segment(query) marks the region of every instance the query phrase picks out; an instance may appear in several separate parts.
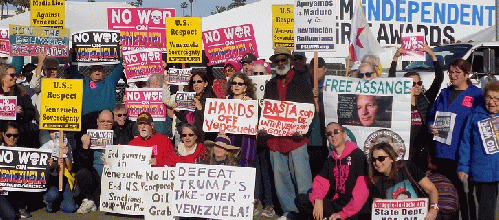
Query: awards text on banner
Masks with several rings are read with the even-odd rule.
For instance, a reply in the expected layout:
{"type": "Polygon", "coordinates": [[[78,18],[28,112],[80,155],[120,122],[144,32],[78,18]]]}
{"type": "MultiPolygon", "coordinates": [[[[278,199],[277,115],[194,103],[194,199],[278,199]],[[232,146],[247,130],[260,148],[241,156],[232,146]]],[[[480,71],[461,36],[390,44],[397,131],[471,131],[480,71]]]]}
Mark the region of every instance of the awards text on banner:
{"type": "Polygon", "coordinates": [[[276,136],[293,136],[294,133],[306,134],[313,119],[315,109],[314,104],[306,103],[301,103],[286,101],[267,100],[264,100],[258,127],[258,130],[265,130],[269,134],[276,136]]]}
{"type": "Polygon", "coordinates": [[[201,26],[201,17],[170,17],[166,19],[166,26],[168,58],[168,63],[202,63],[202,53],[201,26]]]}
{"type": "Polygon", "coordinates": [[[115,64],[119,63],[119,43],[120,35],[119,31],[107,30],[85,30],[87,31],[82,31],[72,34],[72,48],[74,48],[76,63],[79,65],[92,65],[111,64],[115,64]]]}
{"type": "Polygon", "coordinates": [[[83,81],[76,79],[53,79],[46,78],[42,79],[41,88],[40,125],[40,129],[47,130],[81,131],[81,117],[82,101],[83,81]]]}
{"type": "Polygon", "coordinates": [[[34,27],[15,25],[9,25],[9,39],[11,47],[11,52],[9,53],[13,56],[37,56],[42,51],[46,52],[47,57],[69,57],[69,29],[61,29],[42,27],[34,27]]]}
{"type": "Polygon", "coordinates": [[[272,22],[273,32],[272,30],[273,36],[273,48],[280,46],[286,47],[293,51],[294,47],[294,5],[272,5],[272,18],[273,18],[272,22]]]}
{"type": "Polygon", "coordinates": [[[338,0],[322,1],[303,1],[295,0],[294,17],[295,51],[335,51],[336,33],[336,19],[337,13],[336,9],[338,4],[338,0]]]}
{"type": "Polygon", "coordinates": [[[30,0],[30,15],[31,13],[30,20],[30,26],[38,26],[60,28],[65,28],[65,0],[54,0],[48,1],[30,0]]]}
{"type": "Polygon", "coordinates": [[[208,98],[206,100],[204,114],[203,131],[208,132],[218,132],[223,129],[226,133],[237,134],[243,134],[256,135],[257,131],[258,117],[258,100],[247,100],[245,101],[237,99],[216,99],[208,98]]]}
{"type": "Polygon", "coordinates": [[[136,121],[138,116],[142,112],[149,112],[153,118],[154,121],[166,121],[166,107],[162,100],[162,88],[128,88],[125,92],[127,99],[125,103],[127,110],[128,117],[133,121],[136,121]]]}

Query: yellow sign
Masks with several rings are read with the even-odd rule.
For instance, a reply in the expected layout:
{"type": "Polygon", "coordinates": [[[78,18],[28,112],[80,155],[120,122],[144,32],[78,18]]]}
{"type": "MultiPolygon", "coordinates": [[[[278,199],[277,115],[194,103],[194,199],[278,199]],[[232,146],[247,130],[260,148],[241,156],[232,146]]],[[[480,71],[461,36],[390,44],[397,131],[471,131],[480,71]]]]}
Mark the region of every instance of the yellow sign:
{"type": "Polygon", "coordinates": [[[168,56],[168,63],[202,63],[202,45],[201,17],[166,17],[166,31],[167,37],[166,37],[168,56]]]}
{"type": "Polygon", "coordinates": [[[273,19],[272,21],[273,29],[272,34],[273,32],[273,48],[279,46],[283,46],[288,48],[292,50],[294,49],[294,5],[272,5],[272,15],[273,19]]]}
{"type": "Polygon", "coordinates": [[[40,129],[49,130],[80,131],[81,129],[81,125],[83,82],[82,80],[72,79],[53,79],[43,78],[41,86],[42,89],[41,94],[40,119],[40,129]]]}
{"type": "Polygon", "coordinates": [[[30,0],[30,6],[31,16],[30,18],[31,22],[31,26],[55,27],[60,28],[65,28],[65,0],[30,0]]]}

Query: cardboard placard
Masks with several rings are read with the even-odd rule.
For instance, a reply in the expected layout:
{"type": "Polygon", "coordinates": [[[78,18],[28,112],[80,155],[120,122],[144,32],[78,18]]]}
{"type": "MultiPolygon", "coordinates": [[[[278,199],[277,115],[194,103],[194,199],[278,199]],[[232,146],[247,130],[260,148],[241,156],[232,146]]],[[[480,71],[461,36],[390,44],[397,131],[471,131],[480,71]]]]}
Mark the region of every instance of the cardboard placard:
{"type": "Polygon", "coordinates": [[[16,120],[17,110],[16,112],[17,102],[17,96],[0,96],[0,120],[16,120]]]}
{"type": "Polygon", "coordinates": [[[402,37],[402,48],[408,53],[406,54],[402,54],[402,61],[426,61],[426,52],[418,51],[416,50],[421,49],[422,49],[425,42],[425,34],[423,33],[404,33],[402,37]]]}
{"type": "Polygon", "coordinates": [[[203,131],[208,132],[218,132],[223,129],[226,133],[237,134],[243,134],[256,135],[257,131],[258,117],[258,100],[247,100],[245,101],[237,99],[217,99],[207,98],[205,105],[204,112],[203,131]]]}
{"type": "Polygon", "coordinates": [[[162,89],[158,88],[127,88],[125,91],[126,99],[125,106],[126,104],[128,117],[133,121],[136,121],[139,114],[143,112],[149,112],[153,118],[154,121],[166,121],[166,107],[162,100],[162,89]]]}
{"type": "Polygon", "coordinates": [[[44,0],[30,0],[30,26],[54,27],[55,28],[65,28],[65,0],[50,0],[52,1],[44,0]]]}
{"type": "Polygon", "coordinates": [[[90,139],[90,145],[91,143],[90,149],[106,149],[106,146],[113,145],[113,141],[114,131],[112,130],[104,130],[92,129],[88,129],[87,131],[87,135],[89,135],[90,139]]]}
{"type": "Polygon", "coordinates": [[[146,49],[136,50],[123,52],[123,58],[125,69],[125,74],[128,82],[147,81],[150,76],[154,74],[164,74],[163,64],[162,59],[162,55],[160,49],[154,48],[150,48],[146,49]]]}
{"type": "Polygon", "coordinates": [[[195,111],[194,100],[194,98],[196,94],[195,92],[184,92],[178,91],[175,96],[175,102],[177,103],[177,107],[176,109],[180,111],[180,110],[195,111]]]}
{"type": "Polygon", "coordinates": [[[45,172],[47,168],[51,152],[50,150],[43,150],[30,148],[14,147],[2,147],[0,150],[0,186],[2,190],[11,191],[42,192],[46,192],[46,179],[45,172]]]}
{"type": "Polygon", "coordinates": [[[417,198],[415,199],[393,200],[383,199],[377,200],[373,202],[372,209],[372,220],[404,219],[417,220],[422,220],[426,217],[428,210],[428,204],[429,206],[428,198],[417,198]]]}
{"type": "Polygon", "coordinates": [[[254,33],[253,24],[243,24],[245,25],[234,26],[212,30],[203,31],[202,36],[205,50],[205,54],[209,61],[208,66],[224,63],[231,61],[240,61],[243,56],[248,53],[254,54],[257,58],[259,57],[254,33]]]}
{"type": "Polygon", "coordinates": [[[314,104],[306,103],[299,103],[287,101],[264,100],[264,104],[262,109],[258,127],[259,130],[265,130],[269,134],[276,136],[291,136],[297,132],[303,134],[307,134],[309,127],[313,120],[315,112],[314,104]]]}
{"type": "Polygon", "coordinates": [[[0,31],[0,57],[5,57],[10,55],[10,48],[9,33],[9,29],[5,28],[1,28],[0,31]]]}
{"type": "Polygon", "coordinates": [[[272,5],[272,18],[273,18],[272,22],[273,32],[272,30],[273,36],[273,48],[280,46],[286,47],[293,51],[294,47],[294,5],[272,5]]]}
{"type": "Polygon", "coordinates": [[[85,30],[87,31],[82,31],[72,34],[72,47],[74,50],[75,62],[73,63],[80,65],[92,65],[115,64],[119,63],[119,53],[120,55],[119,47],[119,43],[120,35],[119,31],[107,30],[85,30]]]}
{"type": "Polygon", "coordinates": [[[188,85],[191,76],[192,70],[192,68],[179,69],[175,68],[170,68],[168,71],[169,76],[169,80],[168,84],[173,85],[188,85]]]}
{"type": "Polygon", "coordinates": [[[40,129],[47,130],[81,131],[81,125],[82,96],[83,90],[83,81],[79,79],[55,79],[43,78],[41,85],[42,90],[40,95],[41,99],[40,110],[40,129]]]}
{"type": "Polygon", "coordinates": [[[173,220],[174,218],[172,214],[173,212],[173,208],[172,204],[174,183],[175,178],[176,167],[151,167],[146,170],[146,183],[143,188],[144,190],[144,203],[145,209],[144,214],[146,220],[173,220]]]}
{"type": "Polygon", "coordinates": [[[321,1],[320,4],[312,4],[312,2],[295,0],[294,3],[294,24],[295,46],[295,51],[334,51],[336,42],[336,21],[337,13],[336,8],[338,8],[338,1],[321,1]]]}
{"type": "Polygon", "coordinates": [[[15,25],[9,25],[9,39],[11,47],[10,55],[15,56],[37,56],[39,52],[44,51],[48,57],[68,57],[69,53],[69,29],[61,29],[42,27],[34,27],[15,25]]]}
{"type": "Polygon", "coordinates": [[[166,19],[166,26],[168,58],[168,63],[202,63],[202,59],[201,22],[201,17],[170,17],[166,19]]]}

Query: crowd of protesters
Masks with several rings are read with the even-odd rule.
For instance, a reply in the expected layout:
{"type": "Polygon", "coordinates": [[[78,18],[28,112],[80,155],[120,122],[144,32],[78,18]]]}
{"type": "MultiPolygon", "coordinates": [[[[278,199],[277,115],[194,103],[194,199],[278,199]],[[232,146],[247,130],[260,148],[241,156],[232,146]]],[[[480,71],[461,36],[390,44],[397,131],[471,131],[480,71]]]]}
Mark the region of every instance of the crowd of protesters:
{"type": "MultiPolygon", "coordinates": [[[[433,61],[435,76],[430,88],[423,91],[420,75],[416,72],[408,72],[403,76],[412,78],[411,99],[411,127],[409,161],[397,161],[398,155],[389,143],[379,143],[373,146],[367,156],[358,146],[350,131],[338,122],[325,122],[323,94],[323,86],[326,69],[325,59],[319,57],[315,68],[313,59],[308,63],[304,53],[295,52],[283,47],[276,47],[270,59],[276,70],[265,88],[264,99],[315,104],[316,114],[307,134],[298,133],[285,137],[272,136],[262,129],[255,135],[240,135],[203,132],[204,107],[207,98],[237,99],[243,101],[256,99],[256,92],[249,75],[272,75],[271,64],[248,53],[238,62],[227,62],[224,66],[224,77],[215,80],[211,71],[194,71],[185,89],[170,85],[166,65],[164,74],[151,75],[144,88],[162,88],[164,104],[168,107],[166,122],[156,122],[147,111],[139,114],[135,123],[128,118],[126,105],[116,99],[116,87],[124,71],[122,59],[108,74],[101,65],[92,65],[88,76],[81,75],[75,66],[66,65],[63,72],[57,59],[46,56],[43,52],[38,55],[38,65],[28,64],[23,67],[3,64],[0,75],[0,95],[17,96],[16,121],[0,121],[2,147],[52,148],[56,141],[54,131],[38,130],[40,103],[41,78],[83,79],[82,132],[67,132],[67,144],[61,147],[65,157],[50,161],[47,170],[48,184],[46,193],[12,192],[0,196],[0,218],[6,220],[31,217],[30,211],[44,202],[46,212],[85,213],[98,210],[101,178],[104,165],[103,151],[90,149],[90,138],[86,133],[87,129],[114,130],[114,144],[130,145],[154,148],[150,166],[174,166],[178,163],[194,163],[248,167],[256,167],[255,202],[254,216],[284,219],[371,219],[370,204],[378,199],[429,198],[430,205],[426,219],[483,219],[494,219],[499,178],[499,154],[486,154],[477,123],[496,116],[499,111],[499,82],[489,83],[483,90],[471,84],[469,79],[470,65],[464,59],[450,62],[448,74],[451,85],[440,91],[444,76],[437,57],[426,44],[422,49],[433,61]],[[458,191],[460,212],[441,213],[438,189],[428,176],[427,170],[445,176],[458,191]],[[451,112],[456,115],[451,144],[433,141],[433,136],[440,131],[433,125],[437,112],[451,112]],[[177,110],[174,93],[181,90],[195,93],[195,111],[177,110]],[[63,191],[57,190],[59,165],[65,166],[63,191]],[[472,196],[466,196],[464,182],[471,193],[476,191],[477,205],[472,196]],[[318,76],[318,87],[314,89],[314,73],[318,76]],[[405,184],[403,189],[397,188],[401,183],[405,184]]],[[[383,127],[376,120],[379,103],[373,96],[358,96],[356,102],[360,126],[383,127]]],[[[355,63],[349,76],[365,80],[381,77],[376,56],[366,56],[361,63],[355,63]]],[[[406,52],[401,48],[395,53],[388,77],[394,77],[398,58],[406,52]]],[[[17,62],[21,57],[14,57],[13,64],[17,62]]]]}

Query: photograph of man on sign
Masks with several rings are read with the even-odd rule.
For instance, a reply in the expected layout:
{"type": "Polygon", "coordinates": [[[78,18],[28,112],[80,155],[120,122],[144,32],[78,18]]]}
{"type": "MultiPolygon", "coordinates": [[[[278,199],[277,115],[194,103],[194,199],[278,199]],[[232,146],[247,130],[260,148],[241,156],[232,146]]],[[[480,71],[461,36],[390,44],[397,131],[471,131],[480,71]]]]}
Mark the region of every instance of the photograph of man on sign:
{"type": "Polygon", "coordinates": [[[387,97],[367,95],[358,95],[356,101],[356,112],[355,110],[357,121],[359,126],[370,127],[380,127],[391,128],[391,113],[393,98],[391,97],[387,97]]]}

